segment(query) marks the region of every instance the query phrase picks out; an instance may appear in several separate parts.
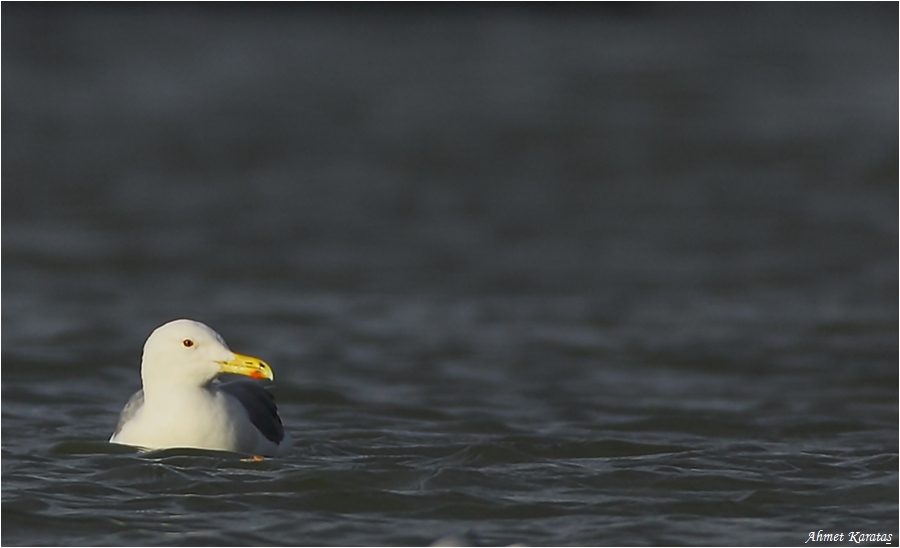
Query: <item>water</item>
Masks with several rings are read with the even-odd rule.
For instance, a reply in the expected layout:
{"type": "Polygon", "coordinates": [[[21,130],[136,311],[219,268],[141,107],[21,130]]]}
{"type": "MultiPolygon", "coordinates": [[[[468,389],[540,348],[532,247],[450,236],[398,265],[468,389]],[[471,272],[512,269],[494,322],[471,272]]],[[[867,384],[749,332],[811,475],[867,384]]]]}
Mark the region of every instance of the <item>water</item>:
{"type": "Polygon", "coordinates": [[[897,6],[761,6],[695,11],[659,6],[557,13],[508,10],[341,13],[308,9],[34,7],[3,4],[2,542],[7,545],[108,544],[495,545],[802,544],[812,531],[898,534],[897,6]],[[215,327],[235,350],[264,358],[274,367],[280,412],[297,445],[287,458],[252,461],[243,456],[181,449],[142,454],[106,443],[122,406],[139,384],[140,347],[153,328],[176,317],[191,317],[215,327]]]}

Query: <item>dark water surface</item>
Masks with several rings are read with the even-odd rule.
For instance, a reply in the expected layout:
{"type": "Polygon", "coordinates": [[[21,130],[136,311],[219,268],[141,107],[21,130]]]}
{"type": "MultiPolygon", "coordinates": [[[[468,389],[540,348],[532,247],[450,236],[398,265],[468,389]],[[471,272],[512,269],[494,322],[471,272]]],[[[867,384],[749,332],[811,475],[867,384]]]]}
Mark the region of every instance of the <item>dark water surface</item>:
{"type": "Polygon", "coordinates": [[[898,6],[744,5],[735,9],[682,12],[683,7],[635,6],[602,11],[338,12],[278,9],[39,7],[2,4],[2,542],[7,545],[186,544],[428,545],[436,541],[493,545],[698,545],[803,544],[811,531],[889,534],[898,544],[898,6]],[[237,455],[185,450],[139,454],[106,443],[122,406],[139,384],[140,345],[154,327],[177,317],[191,317],[215,327],[236,351],[260,356],[274,367],[280,412],[297,445],[289,457],[254,462],[237,455]]]}

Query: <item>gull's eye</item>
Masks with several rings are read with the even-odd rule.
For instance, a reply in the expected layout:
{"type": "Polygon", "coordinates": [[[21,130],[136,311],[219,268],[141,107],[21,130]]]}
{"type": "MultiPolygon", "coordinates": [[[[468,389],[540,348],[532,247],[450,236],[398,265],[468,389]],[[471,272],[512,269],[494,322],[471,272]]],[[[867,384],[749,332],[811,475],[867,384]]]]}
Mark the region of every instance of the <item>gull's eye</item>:
{"type": "Polygon", "coordinates": [[[187,348],[194,346],[195,342],[191,339],[187,338],[182,341],[183,346],[187,348]]]}

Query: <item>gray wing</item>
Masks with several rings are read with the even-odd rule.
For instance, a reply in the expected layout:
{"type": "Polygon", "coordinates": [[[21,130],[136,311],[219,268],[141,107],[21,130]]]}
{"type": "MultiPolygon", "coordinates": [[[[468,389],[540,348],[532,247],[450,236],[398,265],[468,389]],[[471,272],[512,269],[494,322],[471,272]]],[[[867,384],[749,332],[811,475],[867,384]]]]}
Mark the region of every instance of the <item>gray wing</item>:
{"type": "Polygon", "coordinates": [[[144,403],[143,389],[140,389],[129,399],[122,411],[117,426],[113,435],[114,436],[118,435],[126,422],[135,416],[142,407],[144,403]]]}
{"type": "Polygon", "coordinates": [[[236,399],[244,408],[247,412],[251,422],[266,438],[275,443],[280,443],[284,437],[284,429],[278,414],[274,396],[266,389],[252,381],[237,380],[220,384],[218,388],[236,399]]]}

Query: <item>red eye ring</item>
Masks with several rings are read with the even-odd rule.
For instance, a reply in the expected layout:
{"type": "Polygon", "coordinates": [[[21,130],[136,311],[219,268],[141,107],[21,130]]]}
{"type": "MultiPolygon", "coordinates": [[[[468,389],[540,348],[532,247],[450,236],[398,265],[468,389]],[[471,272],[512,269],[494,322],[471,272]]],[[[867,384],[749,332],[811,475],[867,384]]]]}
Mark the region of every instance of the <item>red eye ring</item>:
{"type": "Polygon", "coordinates": [[[188,338],[183,340],[182,343],[184,347],[189,348],[193,346],[195,344],[193,340],[188,338]]]}

